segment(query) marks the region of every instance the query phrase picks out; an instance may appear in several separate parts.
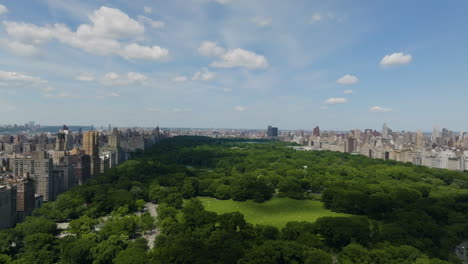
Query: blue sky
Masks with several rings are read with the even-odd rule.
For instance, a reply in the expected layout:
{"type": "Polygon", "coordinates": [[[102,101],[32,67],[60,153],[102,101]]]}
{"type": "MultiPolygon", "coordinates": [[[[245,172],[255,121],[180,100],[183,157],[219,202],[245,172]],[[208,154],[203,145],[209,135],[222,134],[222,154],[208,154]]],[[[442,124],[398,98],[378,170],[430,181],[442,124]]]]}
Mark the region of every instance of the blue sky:
{"type": "Polygon", "coordinates": [[[270,124],[285,129],[310,129],[318,124],[324,129],[380,128],[385,121],[395,130],[430,130],[433,125],[468,131],[468,121],[465,116],[468,111],[468,33],[468,1],[389,1],[363,0],[357,5],[355,1],[269,0],[176,0],[167,1],[147,0],[138,1],[68,0],[0,0],[0,123],[21,123],[34,120],[43,124],[82,124],[130,126],[196,127],[263,128],[270,124]]]}

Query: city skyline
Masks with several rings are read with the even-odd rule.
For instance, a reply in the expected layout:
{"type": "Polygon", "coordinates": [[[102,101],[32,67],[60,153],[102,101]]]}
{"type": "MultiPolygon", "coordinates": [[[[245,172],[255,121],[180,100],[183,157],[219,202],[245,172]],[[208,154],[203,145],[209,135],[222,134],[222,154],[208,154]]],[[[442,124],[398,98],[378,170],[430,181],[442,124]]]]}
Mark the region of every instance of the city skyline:
{"type": "Polygon", "coordinates": [[[464,15],[468,3],[450,3],[394,1],[390,3],[363,1],[358,7],[343,1],[320,2],[310,1],[282,2],[233,0],[151,1],[44,1],[35,0],[27,2],[0,0],[0,104],[3,123],[25,123],[31,120],[46,124],[76,123],[97,125],[111,123],[118,127],[151,126],[157,122],[161,127],[262,128],[269,124],[284,129],[311,129],[317,124],[329,130],[344,130],[369,127],[379,130],[385,121],[392,129],[431,132],[434,125],[458,131],[468,130],[456,114],[468,111],[463,99],[468,97],[467,76],[463,74],[468,57],[464,15]]]}

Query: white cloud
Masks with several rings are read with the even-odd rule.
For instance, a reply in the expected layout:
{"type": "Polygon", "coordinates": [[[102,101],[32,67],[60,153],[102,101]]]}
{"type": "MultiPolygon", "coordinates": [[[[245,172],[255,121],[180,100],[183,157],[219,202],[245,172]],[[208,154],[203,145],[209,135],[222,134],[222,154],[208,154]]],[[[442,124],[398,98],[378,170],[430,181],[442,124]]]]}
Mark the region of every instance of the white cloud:
{"type": "Polygon", "coordinates": [[[200,71],[196,72],[192,78],[192,80],[197,80],[206,81],[210,80],[214,78],[216,74],[214,72],[210,72],[207,68],[202,68],[200,71]]]}
{"type": "Polygon", "coordinates": [[[236,106],[235,105],[234,110],[241,112],[244,112],[246,109],[246,107],[242,106],[236,106]]]}
{"type": "Polygon", "coordinates": [[[145,6],[143,10],[144,10],[144,13],[149,14],[153,13],[152,12],[152,8],[150,7],[145,6]]]}
{"type": "Polygon", "coordinates": [[[239,48],[235,49],[228,50],[224,49],[226,48],[220,47],[216,42],[206,41],[199,47],[198,51],[201,55],[206,56],[210,56],[217,57],[220,59],[212,63],[210,66],[220,68],[225,68],[244,67],[250,69],[257,69],[266,68],[269,66],[266,58],[253,52],[239,48]]]}
{"type": "Polygon", "coordinates": [[[26,23],[22,23],[5,21],[3,22],[6,31],[8,35],[12,37],[21,41],[30,43],[39,44],[49,40],[54,37],[54,32],[52,28],[48,27],[40,27],[32,24],[26,23]]]}
{"type": "Polygon", "coordinates": [[[372,112],[390,112],[393,110],[390,108],[386,108],[378,106],[374,106],[370,108],[369,111],[372,112]]]}
{"type": "Polygon", "coordinates": [[[345,18],[346,17],[334,16],[336,15],[330,12],[315,12],[310,16],[309,20],[309,24],[316,24],[325,22],[329,21],[338,22],[342,22],[345,18]]]}
{"type": "Polygon", "coordinates": [[[171,79],[173,80],[171,81],[176,82],[180,82],[178,83],[182,82],[185,82],[189,79],[185,76],[177,76],[171,79]]]}
{"type": "Polygon", "coordinates": [[[93,24],[83,24],[79,26],[76,33],[78,37],[99,38],[125,38],[143,34],[144,32],[144,26],[131,18],[120,10],[103,6],[99,9],[95,10],[93,14],[89,15],[89,18],[93,24]]]}
{"type": "Polygon", "coordinates": [[[135,83],[144,84],[148,79],[148,77],[140,73],[134,72],[129,72],[127,75],[128,81],[131,83],[135,83]]]}
{"type": "Polygon", "coordinates": [[[114,72],[108,72],[102,77],[101,82],[102,84],[107,85],[115,86],[120,85],[127,85],[136,84],[143,85],[148,79],[149,78],[145,75],[140,73],[134,72],[129,72],[124,76],[122,76],[114,72]]]}
{"type": "Polygon", "coordinates": [[[158,46],[149,47],[147,46],[142,46],[138,44],[133,43],[133,44],[128,45],[120,52],[121,56],[127,59],[137,59],[154,60],[158,60],[162,61],[167,60],[169,56],[169,52],[167,49],[161,48],[158,46]]]}
{"type": "Polygon", "coordinates": [[[1,15],[8,12],[8,10],[4,5],[0,4],[0,15],[1,15]]]}
{"type": "Polygon", "coordinates": [[[330,98],[326,100],[325,99],[325,104],[342,104],[347,102],[348,101],[347,98],[330,98]]]}
{"type": "Polygon", "coordinates": [[[12,72],[0,71],[0,81],[10,82],[17,83],[28,83],[33,84],[46,83],[46,81],[41,79],[42,78],[27,75],[22,73],[16,72],[12,72]]]}
{"type": "Polygon", "coordinates": [[[106,73],[104,77],[105,80],[114,81],[119,79],[120,77],[117,73],[113,72],[108,72],[110,73],[106,73]]]}
{"type": "Polygon", "coordinates": [[[94,81],[95,79],[94,74],[92,73],[86,72],[82,72],[84,73],[80,73],[75,79],[80,81],[89,82],[94,81]]]}
{"type": "Polygon", "coordinates": [[[25,44],[17,41],[7,41],[6,45],[10,50],[19,55],[26,56],[33,56],[38,54],[39,52],[39,50],[34,46],[29,44],[25,44]]]}
{"type": "Polygon", "coordinates": [[[352,75],[346,75],[337,80],[337,84],[338,83],[342,85],[349,85],[356,84],[359,80],[356,76],[352,75]]]}
{"type": "Polygon", "coordinates": [[[223,88],[223,92],[228,93],[232,92],[232,89],[230,88],[223,88]]]}
{"type": "Polygon", "coordinates": [[[408,64],[412,61],[412,55],[408,54],[405,54],[401,52],[399,53],[395,53],[388,55],[384,56],[380,62],[380,65],[385,66],[399,65],[408,64]]]}
{"type": "Polygon", "coordinates": [[[216,61],[210,65],[213,67],[223,68],[244,67],[250,69],[261,69],[266,68],[269,66],[266,58],[253,52],[238,48],[236,49],[230,50],[220,56],[220,61],[216,61]]]}
{"type": "Polygon", "coordinates": [[[206,56],[220,56],[225,53],[225,49],[221,47],[218,46],[216,42],[206,41],[205,40],[199,48],[198,51],[201,55],[206,56]]]}
{"type": "Polygon", "coordinates": [[[118,97],[121,95],[119,93],[115,92],[111,92],[110,95],[112,97],[118,97]]]}
{"type": "Polygon", "coordinates": [[[311,17],[310,19],[310,23],[317,23],[323,20],[324,19],[322,14],[318,12],[314,12],[311,17]]]}
{"type": "Polygon", "coordinates": [[[343,91],[345,95],[346,94],[352,94],[355,92],[353,91],[354,90],[348,89],[343,91]]]}
{"type": "MultiPolygon", "coordinates": [[[[103,55],[119,55],[124,58],[130,60],[135,59],[164,60],[168,58],[169,50],[156,46],[144,46],[134,43],[126,45],[122,45],[121,40],[127,41],[131,39],[136,40],[142,39],[142,36],[145,30],[144,25],[130,17],[118,9],[110,8],[103,6],[88,16],[91,22],[90,24],[80,24],[75,32],[63,24],[47,25],[43,27],[32,24],[5,21],[4,24],[7,34],[12,38],[25,44],[26,43],[36,45],[55,39],[64,44],[87,51],[94,54],[103,55]]],[[[161,27],[163,24],[151,20],[151,26],[161,27]]]]}
{"type": "Polygon", "coordinates": [[[252,22],[259,27],[265,27],[271,24],[272,22],[272,18],[268,17],[256,17],[252,19],[252,22]]]}
{"type": "Polygon", "coordinates": [[[139,21],[143,22],[148,24],[155,29],[165,28],[165,23],[161,21],[157,21],[152,19],[145,16],[138,16],[139,21]]]}
{"type": "Polygon", "coordinates": [[[174,112],[178,113],[183,112],[192,112],[192,109],[186,108],[174,108],[173,111],[174,112]]]}

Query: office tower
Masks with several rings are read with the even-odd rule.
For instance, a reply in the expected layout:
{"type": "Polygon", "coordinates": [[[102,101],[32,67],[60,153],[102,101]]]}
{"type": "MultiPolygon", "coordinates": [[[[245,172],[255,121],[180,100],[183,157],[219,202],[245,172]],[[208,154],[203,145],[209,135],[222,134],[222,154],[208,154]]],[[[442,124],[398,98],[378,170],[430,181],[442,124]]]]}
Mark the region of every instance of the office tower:
{"type": "Polygon", "coordinates": [[[267,131],[267,136],[270,137],[278,137],[278,128],[276,127],[268,126],[267,131]]]}
{"type": "Polygon", "coordinates": [[[34,181],[29,177],[29,173],[25,173],[24,177],[18,180],[16,185],[17,187],[16,208],[17,214],[17,222],[23,221],[27,216],[31,216],[32,212],[35,207],[35,188],[34,181]]]}
{"type": "Polygon", "coordinates": [[[319,126],[316,126],[313,130],[313,136],[318,137],[320,136],[320,130],[319,126]]]}
{"type": "Polygon", "coordinates": [[[89,155],[91,160],[91,176],[95,176],[99,174],[100,170],[100,166],[99,147],[99,133],[95,131],[88,131],[83,133],[83,148],[85,152],[85,154],[89,155]]]}
{"type": "Polygon", "coordinates": [[[16,222],[16,186],[12,186],[0,185],[0,229],[9,228],[14,226],[16,222]]]}

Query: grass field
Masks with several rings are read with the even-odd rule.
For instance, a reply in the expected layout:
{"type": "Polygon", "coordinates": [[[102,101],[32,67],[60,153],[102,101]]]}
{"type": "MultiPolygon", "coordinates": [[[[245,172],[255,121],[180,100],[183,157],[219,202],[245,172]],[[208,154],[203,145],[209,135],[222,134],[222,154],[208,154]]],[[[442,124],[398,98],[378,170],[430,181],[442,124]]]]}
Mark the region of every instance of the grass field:
{"type": "Polygon", "coordinates": [[[329,210],[325,209],[320,201],[302,200],[295,200],[288,198],[274,198],[269,201],[262,203],[256,203],[252,201],[240,202],[229,200],[219,200],[214,198],[204,197],[199,197],[206,209],[220,214],[230,212],[234,212],[238,211],[244,215],[247,222],[254,224],[271,225],[280,228],[284,227],[287,222],[294,221],[303,221],[314,222],[317,218],[327,216],[347,216],[346,214],[336,213],[329,210]]]}

